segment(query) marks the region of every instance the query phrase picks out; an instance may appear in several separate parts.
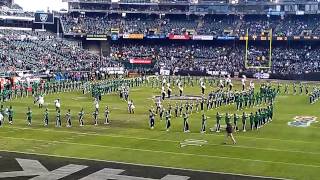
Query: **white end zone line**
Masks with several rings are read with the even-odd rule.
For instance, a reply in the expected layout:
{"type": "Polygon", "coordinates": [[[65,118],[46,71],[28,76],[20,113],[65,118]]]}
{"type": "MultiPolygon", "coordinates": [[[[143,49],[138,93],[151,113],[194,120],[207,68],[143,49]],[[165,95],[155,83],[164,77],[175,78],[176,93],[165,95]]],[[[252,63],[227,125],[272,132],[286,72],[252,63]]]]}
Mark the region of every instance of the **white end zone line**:
{"type": "MultiPolygon", "coordinates": [[[[209,158],[225,159],[234,160],[244,161],[255,162],[265,163],[276,164],[281,164],[295,166],[299,166],[316,168],[320,168],[320,165],[305,164],[295,163],[276,161],[260,160],[243,158],[233,157],[222,156],[218,156],[202,154],[185,153],[181,153],[169,151],[154,150],[144,149],[135,148],[123,147],[116,146],[98,145],[92,144],[74,143],[70,142],[52,141],[53,142],[57,144],[64,144],[73,145],[86,146],[93,147],[106,148],[115,149],[128,150],[146,152],[158,153],[169,154],[178,155],[189,156],[193,156],[209,158]]],[[[30,139],[24,138],[20,138],[6,137],[2,136],[0,139],[3,138],[19,140],[30,141],[47,142],[47,140],[30,139]]]]}
{"type": "Polygon", "coordinates": [[[91,161],[105,162],[110,163],[115,163],[122,164],[139,166],[152,167],[169,169],[173,169],[187,171],[191,171],[207,173],[212,173],[228,175],[240,176],[258,178],[272,179],[281,180],[293,180],[291,179],[286,178],[282,178],[267,176],[263,176],[244,174],[237,173],[233,173],[214,171],[198,170],[194,169],[182,168],[166,166],[153,165],[149,164],[129,163],[130,162],[115,161],[105,160],[90,158],[82,158],[71,156],[56,155],[41,153],[33,153],[20,151],[16,151],[0,149],[0,152],[18,153],[32,155],[36,155],[53,157],[62,158],[66,158],[91,161]]]}
{"type": "MultiPolygon", "coordinates": [[[[156,139],[148,138],[136,137],[119,135],[115,135],[99,134],[94,132],[90,133],[77,132],[71,131],[61,131],[63,130],[56,131],[49,129],[38,129],[26,128],[22,128],[10,127],[12,128],[24,130],[44,131],[45,132],[59,132],[66,133],[77,134],[78,137],[83,137],[87,135],[94,136],[98,136],[116,138],[124,138],[131,139],[146,140],[162,142],[181,143],[181,141],[175,140],[156,139]]],[[[296,153],[307,154],[320,155],[320,152],[309,152],[294,150],[286,150],[271,148],[260,148],[248,146],[240,145],[231,146],[222,144],[219,144],[207,143],[207,145],[212,146],[226,146],[234,148],[254,149],[261,150],[271,151],[282,152],[296,153]]],[[[251,138],[254,139],[262,139],[260,138],[251,138]]],[[[225,136],[223,135],[216,135],[219,136],[225,136]]],[[[271,139],[274,140],[276,139],[271,139]]]]}

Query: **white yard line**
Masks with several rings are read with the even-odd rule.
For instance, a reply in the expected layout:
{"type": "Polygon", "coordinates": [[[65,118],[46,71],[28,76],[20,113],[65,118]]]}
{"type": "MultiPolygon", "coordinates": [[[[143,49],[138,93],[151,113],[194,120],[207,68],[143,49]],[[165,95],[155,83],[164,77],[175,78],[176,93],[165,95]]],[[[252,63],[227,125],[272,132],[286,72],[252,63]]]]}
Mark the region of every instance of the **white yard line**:
{"type": "MultiPolygon", "coordinates": [[[[89,144],[77,143],[67,142],[51,141],[58,144],[66,144],[73,145],[86,146],[95,147],[106,148],[115,149],[128,150],[146,152],[159,153],[177,155],[189,156],[193,156],[205,158],[227,159],[232,160],[238,160],[243,161],[256,162],[274,164],[280,164],[294,166],[310,167],[315,168],[320,168],[320,165],[305,164],[295,163],[277,161],[259,160],[255,159],[251,159],[234,157],[221,156],[205,155],[201,154],[185,153],[172,152],[168,151],[152,150],[135,148],[123,147],[114,146],[100,145],[89,144]]],[[[20,138],[6,137],[2,136],[0,139],[3,138],[19,140],[30,141],[47,142],[47,140],[41,140],[24,138],[20,138]]]]}
{"type": "MultiPolygon", "coordinates": [[[[66,131],[60,130],[56,131],[51,129],[42,129],[24,128],[15,127],[11,127],[9,128],[24,130],[32,130],[48,132],[56,132],[71,133],[83,135],[95,135],[99,136],[118,137],[131,138],[133,139],[150,140],[168,142],[178,142],[180,141],[167,140],[153,139],[138,137],[127,136],[119,135],[113,135],[99,134],[96,132],[92,132],[88,133],[71,131],[66,131]]],[[[267,138],[257,137],[239,136],[237,134],[237,137],[242,138],[258,140],[265,140],[276,141],[291,142],[295,143],[312,144],[319,144],[320,146],[320,143],[316,142],[314,142],[298,140],[279,139],[275,138],[267,138]]],[[[225,134],[223,133],[207,133],[206,136],[214,136],[225,137],[225,134]]],[[[172,131],[169,133],[173,133],[180,134],[183,132],[176,132],[172,131]]],[[[200,134],[195,132],[191,132],[187,134],[195,134],[199,135],[200,134]]]]}
{"type": "MultiPolygon", "coordinates": [[[[51,132],[61,132],[66,133],[77,134],[79,138],[80,137],[85,137],[86,135],[93,136],[98,136],[116,138],[125,138],[130,139],[143,140],[154,141],[163,142],[180,143],[183,141],[171,140],[167,140],[148,138],[137,137],[131,136],[116,135],[112,135],[93,133],[87,133],[68,131],[56,131],[49,129],[39,129],[23,128],[19,128],[25,130],[25,129],[38,131],[51,132]]],[[[260,150],[272,151],[281,152],[296,153],[305,154],[320,155],[320,152],[310,152],[295,150],[280,149],[272,148],[261,148],[249,146],[241,145],[231,145],[233,146],[228,145],[220,144],[209,143],[205,145],[216,146],[225,146],[233,148],[253,149],[260,150]]],[[[61,141],[67,142],[67,140],[63,140],[61,141]]],[[[223,136],[224,138],[224,135],[216,135],[219,136],[223,136]]],[[[13,127],[11,128],[15,128],[17,127],[13,127]]],[[[75,139],[71,139],[69,140],[73,140],[75,139]]]]}

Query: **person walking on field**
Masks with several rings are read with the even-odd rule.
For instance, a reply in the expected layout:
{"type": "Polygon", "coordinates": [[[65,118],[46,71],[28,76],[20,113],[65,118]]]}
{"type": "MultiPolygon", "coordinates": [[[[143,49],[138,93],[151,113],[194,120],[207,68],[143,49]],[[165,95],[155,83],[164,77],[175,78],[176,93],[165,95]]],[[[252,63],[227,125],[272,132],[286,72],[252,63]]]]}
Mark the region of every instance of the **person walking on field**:
{"type": "Polygon", "coordinates": [[[229,137],[230,137],[234,145],[235,143],[236,145],[236,140],[234,139],[233,132],[233,128],[231,123],[229,122],[228,121],[226,128],[226,134],[227,132],[224,144],[227,144],[227,141],[229,137]]]}

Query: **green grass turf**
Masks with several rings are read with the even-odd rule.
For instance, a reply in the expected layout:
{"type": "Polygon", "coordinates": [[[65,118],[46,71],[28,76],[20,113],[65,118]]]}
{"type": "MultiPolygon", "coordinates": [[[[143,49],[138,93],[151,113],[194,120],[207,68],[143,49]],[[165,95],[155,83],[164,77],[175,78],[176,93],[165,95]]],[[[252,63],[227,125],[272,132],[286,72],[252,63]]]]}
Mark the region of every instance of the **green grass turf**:
{"type": "MultiPolygon", "coordinates": [[[[182,133],[182,118],[172,118],[172,128],[169,133],[165,131],[165,121],[160,122],[157,115],[155,130],[149,130],[148,109],[153,105],[152,96],[160,94],[160,89],[155,89],[148,87],[139,87],[131,90],[130,97],[134,100],[137,112],[133,115],[127,114],[127,103],[120,100],[117,94],[105,95],[100,105],[100,126],[93,126],[92,112],[94,108],[93,101],[89,94],[85,95],[78,92],[54,94],[45,96],[45,100],[50,110],[50,127],[43,127],[43,109],[38,109],[31,98],[18,99],[10,102],[6,102],[5,106],[13,105],[14,111],[14,125],[5,124],[0,130],[0,150],[14,151],[94,159],[126,162],[153,165],[223,172],[297,179],[319,179],[320,161],[320,125],[316,123],[307,128],[288,127],[287,122],[292,120],[295,115],[307,115],[320,116],[320,101],[310,106],[307,95],[280,95],[276,98],[274,116],[273,121],[257,131],[238,132],[234,134],[238,143],[234,145],[223,145],[225,136],[224,132],[218,133],[208,132],[204,134],[199,133],[201,124],[201,113],[193,113],[189,120],[191,133],[182,133]],[[63,128],[54,128],[55,116],[53,100],[60,97],[62,104],[63,128]],[[186,139],[196,139],[207,140],[208,144],[201,147],[195,146],[180,147],[180,143],[186,139]],[[111,125],[102,125],[103,112],[106,103],[110,108],[111,125]],[[64,115],[69,107],[73,116],[73,128],[66,128],[64,115]],[[78,127],[78,113],[81,107],[85,107],[85,127],[78,127]],[[33,115],[33,123],[31,127],[26,126],[26,114],[28,105],[32,107],[33,115]]],[[[215,117],[216,111],[235,113],[235,105],[207,111],[206,115],[210,117],[207,122],[208,127],[213,127],[216,121],[215,117]]],[[[185,94],[192,95],[200,95],[200,87],[185,87],[185,94]]],[[[239,81],[235,87],[240,88],[239,81]]],[[[247,113],[254,109],[246,109],[247,113]]],[[[174,88],[174,94],[179,93],[174,88]]]]}

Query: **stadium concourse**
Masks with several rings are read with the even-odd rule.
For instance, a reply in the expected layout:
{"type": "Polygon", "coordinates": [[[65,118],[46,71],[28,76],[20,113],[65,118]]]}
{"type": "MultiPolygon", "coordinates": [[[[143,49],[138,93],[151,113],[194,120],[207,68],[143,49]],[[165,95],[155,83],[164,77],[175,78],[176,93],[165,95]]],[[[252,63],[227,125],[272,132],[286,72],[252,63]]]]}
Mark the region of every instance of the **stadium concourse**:
{"type": "Polygon", "coordinates": [[[311,0],[299,1],[242,0],[236,1],[197,0],[140,0],[136,1],[122,0],[77,1],[67,0],[70,9],[57,12],[45,11],[27,12],[11,1],[0,1],[0,179],[33,179],[164,180],[263,179],[298,179],[319,180],[320,160],[319,126],[320,72],[320,2],[311,0]]]}

